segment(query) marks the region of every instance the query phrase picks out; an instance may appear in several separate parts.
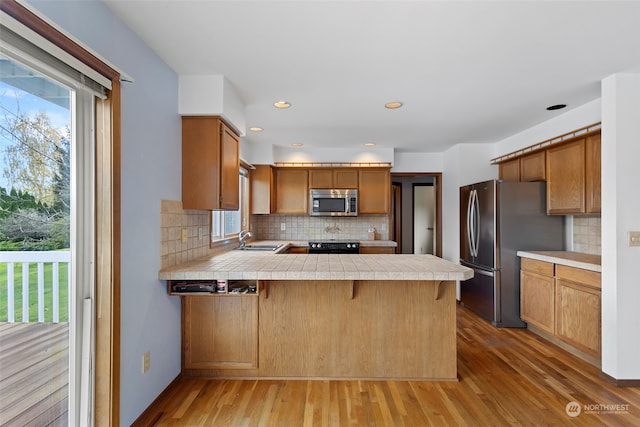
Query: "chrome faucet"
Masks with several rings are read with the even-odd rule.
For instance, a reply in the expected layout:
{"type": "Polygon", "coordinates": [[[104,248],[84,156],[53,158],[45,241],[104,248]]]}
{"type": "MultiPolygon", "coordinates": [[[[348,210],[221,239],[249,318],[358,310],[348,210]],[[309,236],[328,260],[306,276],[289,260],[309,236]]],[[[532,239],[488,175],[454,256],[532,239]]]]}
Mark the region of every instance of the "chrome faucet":
{"type": "Polygon", "coordinates": [[[241,230],[238,236],[240,244],[240,248],[244,248],[246,245],[246,239],[250,237],[252,237],[252,233],[250,231],[246,230],[241,230]]]}

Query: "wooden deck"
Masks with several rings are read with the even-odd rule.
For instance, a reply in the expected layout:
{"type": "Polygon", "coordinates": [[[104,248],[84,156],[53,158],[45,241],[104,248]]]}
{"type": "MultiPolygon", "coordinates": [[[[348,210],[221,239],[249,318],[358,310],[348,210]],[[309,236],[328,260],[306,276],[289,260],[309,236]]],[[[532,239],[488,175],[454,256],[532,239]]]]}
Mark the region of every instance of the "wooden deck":
{"type": "Polygon", "coordinates": [[[67,416],[68,412],[68,323],[0,323],[0,426],[68,426],[67,416]]]}

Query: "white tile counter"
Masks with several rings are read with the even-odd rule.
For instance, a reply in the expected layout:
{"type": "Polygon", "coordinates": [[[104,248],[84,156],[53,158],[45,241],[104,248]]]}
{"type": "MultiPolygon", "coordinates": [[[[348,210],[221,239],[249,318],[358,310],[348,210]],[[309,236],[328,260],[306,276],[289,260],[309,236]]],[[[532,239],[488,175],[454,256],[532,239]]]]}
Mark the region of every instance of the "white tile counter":
{"type": "Polygon", "coordinates": [[[601,256],[576,252],[562,251],[518,251],[517,254],[520,257],[528,258],[567,266],[574,267],[596,272],[601,272],[601,256]]]}
{"type": "Polygon", "coordinates": [[[473,270],[431,255],[345,254],[288,254],[258,251],[238,251],[234,250],[216,256],[206,257],[184,264],[161,270],[158,276],[160,280],[238,280],[242,279],[257,280],[430,280],[466,280],[473,277],[473,270]]]}

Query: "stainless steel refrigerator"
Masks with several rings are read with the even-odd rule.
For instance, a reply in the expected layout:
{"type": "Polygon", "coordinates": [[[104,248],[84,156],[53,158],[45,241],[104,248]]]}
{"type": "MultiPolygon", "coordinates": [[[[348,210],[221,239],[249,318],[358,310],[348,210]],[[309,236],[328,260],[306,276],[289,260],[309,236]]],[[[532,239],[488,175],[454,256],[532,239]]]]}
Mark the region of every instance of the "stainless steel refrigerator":
{"type": "Polygon", "coordinates": [[[546,214],[546,182],[528,182],[524,183],[493,180],[460,187],[460,263],[474,270],[474,278],[460,282],[460,303],[485,318],[498,327],[524,327],[527,325],[520,318],[520,261],[516,254],[517,250],[564,250],[564,216],[550,216],[546,214]]]}

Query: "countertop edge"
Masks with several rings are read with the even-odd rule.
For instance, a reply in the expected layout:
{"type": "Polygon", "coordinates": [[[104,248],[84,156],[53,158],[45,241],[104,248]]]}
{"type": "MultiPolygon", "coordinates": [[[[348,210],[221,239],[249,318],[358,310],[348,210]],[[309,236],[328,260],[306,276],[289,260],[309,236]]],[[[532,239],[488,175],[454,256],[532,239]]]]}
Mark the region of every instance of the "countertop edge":
{"type": "Polygon", "coordinates": [[[587,262],[579,260],[579,258],[589,257],[598,258],[600,256],[574,252],[562,251],[517,251],[517,256],[547,262],[583,269],[596,272],[601,272],[601,265],[594,262],[587,262]]]}

